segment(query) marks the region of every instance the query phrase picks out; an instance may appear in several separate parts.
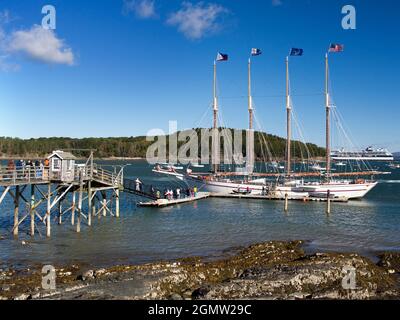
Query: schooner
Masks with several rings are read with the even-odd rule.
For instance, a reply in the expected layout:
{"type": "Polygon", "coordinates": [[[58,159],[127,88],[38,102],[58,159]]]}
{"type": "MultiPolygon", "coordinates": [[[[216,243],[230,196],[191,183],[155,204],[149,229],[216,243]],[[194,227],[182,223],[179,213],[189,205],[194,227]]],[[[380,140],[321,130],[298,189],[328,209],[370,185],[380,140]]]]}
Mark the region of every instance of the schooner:
{"type": "MultiPolygon", "coordinates": [[[[319,172],[297,172],[292,170],[291,163],[291,126],[292,104],[291,100],[289,74],[289,56],[300,56],[304,53],[302,49],[292,48],[285,61],[286,67],[286,127],[287,139],[285,157],[285,173],[258,173],[253,171],[254,165],[254,154],[253,101],[251,89],[251,57],[248,61],[248,115],[249,119],[248,136],[246,147],[246,172],[242,173],[236,172],[218,172],[218,163],[212,163],[212,173],[195,173],[188,169],[186,173],[179,173],[174,170],[162,170],[158,167],[154,172],[169,174],[185,181],[190,185],[204,188],[210,192],[222,194],[229,194],[241,192],[257,195],[267,195],[278,198],[290,198],[295,199],[309,197],[343,197],[348,199],[361,198],[377,185],[376,181],[372,180],[358,179],[362,176],[372,176],[380,173],[374,171],[331,173],[331,153],[330,120],[331,105],[329,93],[329,69],[328,52],[339,52],[343,50],[343,45],[332,44],[325,56],[325,100],[326,120],[326,166],[325,173],[319,172]],[[339,176],[348,177],[339,180],[339,176]],[[276,179],[268,182],[267,178],[276,179]]],[[[227,61],[229,56],[219,53],[214,61],[213,68],[213,142],[212,152],[215,157],[220,151],[217,141],[218,121],[217,68],[217,61],[227,61]]],[[[260,49],[252,49],[251,56],[262,54],[260,49]]]]}

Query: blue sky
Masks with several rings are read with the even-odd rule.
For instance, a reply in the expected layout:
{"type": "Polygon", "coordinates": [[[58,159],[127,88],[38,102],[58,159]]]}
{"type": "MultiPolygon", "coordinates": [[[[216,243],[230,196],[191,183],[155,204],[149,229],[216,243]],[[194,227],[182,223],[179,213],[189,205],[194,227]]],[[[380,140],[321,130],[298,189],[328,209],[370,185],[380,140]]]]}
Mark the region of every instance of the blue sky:
{"type": "Polygon", "coordinates": [[[229,54],[229,62],[218,64],[218,83],[221,111],[225,123],[230,127],[243,128],[247,126],[246,74],[247,60],[251,47],[263,49],[263,55],[253,59],[253,93],[258,118],[266,132],[284,136],[285,132],[285,70],[284,59],[291,47],[304,48],[304,56],[292,58],[290,64],[291,82],[294,107],[303,127],[306,140],[324,145],[324,55],[330,42],[345,44],[345,52],[330,56],[333,97],[351,132],[356,144],[363,147],[371,144],[387,147],[393,151],[400,151],[400,108],[397,96],[399,90],[399,64],[400,4],[396,0],[370,1],[267,0],[261,1],[229,0],[208,2],[168,0],[121,0],[19,1],[1,0],[0,8],[0,136],[32,137],[49,136],[87,137],[92,136],[128,136],[143,135],[153,128],[168,129],[168,120],[177,120],[179,129],[211,125],[211,112],[201,121],[212,100],[212,63],[218,51],[229,54]],[[41,31],[42,6],[51,3],[56,9],[56,31],[41,31]],[[341,8],[350,3],[357,9],[357,30],[344,30],[341,25],[342,15],[341,8]]]}

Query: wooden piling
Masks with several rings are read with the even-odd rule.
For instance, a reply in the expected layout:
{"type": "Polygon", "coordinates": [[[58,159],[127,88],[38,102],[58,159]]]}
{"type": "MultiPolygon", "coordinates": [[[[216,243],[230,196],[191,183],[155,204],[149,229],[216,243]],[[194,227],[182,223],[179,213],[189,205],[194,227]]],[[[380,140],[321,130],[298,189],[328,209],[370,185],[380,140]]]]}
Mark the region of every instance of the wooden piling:
{"type": "Polygon", "coordinates": [[[115,210],[115,214],[118,219],[120,215],[120,205],[119,198],[120,194],[119,189],[116,189],[115,192],[115,202],[116,200],[115,207],[116,205],[115,210]]]}
{"type": "Polygon", "coordinates": [[[326,209],[326,213],[329,215],[331,212],[331,201],[330,194],[330,190],[328,190],[327,193],[327,200],[326,209]]]}
{"type": "Polygon", "coordinates": [[[106,208],[107,206],[107,195],[105,191],[102,191],[102,198],[103,196],[102,205],[102,213],[104,217],[106,216],[107,212],[106,208]]]}
{"type": "Polygon", "coordinates": [[[89,181],[88,184],[88,207],[87,218],[88,226],[91,226],[92,218],[92,196],[91,181],[89,181]]]}
{"type": "Polygon", "coordinates": [[[20,191],[20,187],[18,186],[16,186],[15,196],[14,203],[14,227],[13,232],[14,236],[18,236],[19,226],[19,205],[20,191]]]}
{"type": "Polygon", "coordinates": [[[288,195],[286,192],[285,196],[284,211],[287,212],[288,212],[288,195]]]}
{"type": "Polygon", "coordinates": [[[92,210],[91,215],[94,217],[96,214],[96,197],[92,195],[93,199],[92,200],[92,210]]]}
{"type": "Polygon", "coordinates": [[[58,205],[58,224],[61,225],[62,223],[62,214],[63,204],[62,206],[63,199],[60,199],[58,205]]]}
{"type": "Polygon", "coordinates": [[[71,225],[74,225],[75,223],[75,218],[76,202],[76,191],[73,191],[72,196],[72,200],[71,217],[71,225]]]}
{"type": "Polygon", "coordinates": [[[80,179],[80,184],[78,200],[78,207],[77,226],[77,230],[76,228],[77,233],[80,233],[81,229],[81,222],[82,208],[83,190],[83,177],[82,172],[79,173],[80,179]]]}
{"type": "Polygon", "coordinates": [[[35,191],[33,183],[31,186],[31,190],[30,207],[30,235],[33,236],[34,236],[35,230],[35,214],[34,210],[35,200],[35,191]]]}
{"type": "Polygon", "coordinates": [[[48,186],[47,204],[46,219],[46,236],[49,237],[51,236],[51,217],[50,219],[51,213],[51,183],[49,183],[48,186]]]}

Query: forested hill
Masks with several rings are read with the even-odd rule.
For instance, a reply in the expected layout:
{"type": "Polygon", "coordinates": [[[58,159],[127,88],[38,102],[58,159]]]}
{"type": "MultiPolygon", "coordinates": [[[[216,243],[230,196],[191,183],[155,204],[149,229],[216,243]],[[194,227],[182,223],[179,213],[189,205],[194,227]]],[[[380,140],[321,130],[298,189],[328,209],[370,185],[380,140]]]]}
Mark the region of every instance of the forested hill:
{"type": "MultiPolygon", "coordinates": [[[[28,139],[23,139],[4,137],[0,137],[0,157],[4,158],[11,157],[19,157],[24,158],[29,157],[33,158],[38,157],[43,157],[49,154],[54,150],[77,149],[96,149],[95,157],[102,158],[122,157],[126,158],[145,157],[147,148],[154,142],[146,141],[146,136],[140,136],[136,137],[89,138],[83,138],[79,139],[75,138],[59,137],[28,139]]],[[[255,132],[255,153],[258,158],[264,158],[267,154],[264,141],[266,140],[274,157],[283,158],[285,154],[285,150],[286,140],[280,137],[259,132],[255,132]]],[[[292,141],[293,150],[293,157],[307,157],[305,145],[297,141],[292,141]]],[[[312,157],[319,157],[325,155],[325,149],[309,143],[307,145],[312,157]]],[[[82,151],[74,151],[75,156],[87,156],[89,153],[82,151]]],[[[245,142],[246,131],[243,129],[243,141],[245,142]]],[[[200,142],[200,130],[197,129],[199,140],[200,142]]],[[[243,152],[245,155],[245,147],[243,147],[243,152]]]]}

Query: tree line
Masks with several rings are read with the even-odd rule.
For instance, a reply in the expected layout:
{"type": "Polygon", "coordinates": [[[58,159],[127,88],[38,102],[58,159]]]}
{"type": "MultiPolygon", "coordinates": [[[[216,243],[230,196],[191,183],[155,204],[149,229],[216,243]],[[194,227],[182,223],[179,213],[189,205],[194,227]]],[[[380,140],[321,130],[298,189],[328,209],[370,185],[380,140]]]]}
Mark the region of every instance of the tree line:
{"type": "MultiPolygon", "coordinates": [[[[97,138],[77,138],[61,137],[39,138],[24,139],[8,137],[0,137],[0,157],[42,158],[48,155],[55,150],[71,150],[77,157],[86,157],[88,154],[87,150],[91,149],[95,150],[94,156],[98,158],[110,158],[114,157],[123,158],[134,158],[139,157],[144,158],[148,147],[154,142],[152,141],[147,141],[145,136],[139,136],[137,137],[119,137],[97,138]]],[[[285,157],[286,143],[286,139],[278,136],[256,131],[254,135],[254,147],[256,158],[263,159],[270,157],[277,159],[285,157]]],[[[325,155],[325,149],[311,143],[304,143],[297,141],[292,141],[292,156],[296,158],[320,157],[325,155]]],[[[245,154],[246,131],[243,129],[242,134],[243,148],[242,152],[245,154]]],[[[199,149],[200,150],[200,129],[195,129],[198,135],[199,149]]],[[[221,151],[224,149],[222,138],[221,151]]],[[[186,142],[179,142],[179,146],[186,142]]],[[[168,148],[168,135],[166,138],[168,148]]]]}

